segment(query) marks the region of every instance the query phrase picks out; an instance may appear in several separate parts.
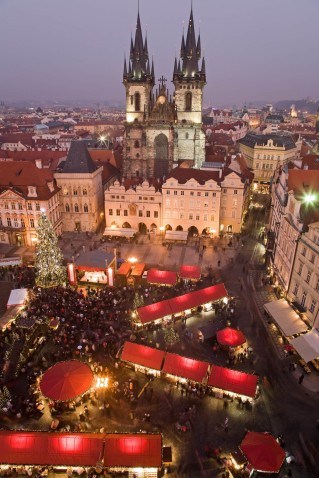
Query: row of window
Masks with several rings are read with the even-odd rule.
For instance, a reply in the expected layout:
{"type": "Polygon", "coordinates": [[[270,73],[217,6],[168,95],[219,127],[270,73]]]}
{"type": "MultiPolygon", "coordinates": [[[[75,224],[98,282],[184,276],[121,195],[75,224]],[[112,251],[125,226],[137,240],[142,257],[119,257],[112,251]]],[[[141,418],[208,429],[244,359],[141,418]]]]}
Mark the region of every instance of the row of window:
{"type": "MultiPolygon", "coordinates": [[[[263,156],[263,158],[261,154],[257,154],[257,159],[272,160],[276,159],[274,155],[268,155],[264,154],[263,156]]],[[[280,160],[280,155],[277,155],[277,160],[280,160]]]]}
{"type": "MultiPolygon", "coordinates": [[[[77,204],[75,204],[74,207],[74,212],[78,213],[79,212],[80,212],[81,207],[77,204]]],[[[87,204],[84,204],[83,207],[83,212],[85,213],[89,212],[89,209],[87,204]]],[[[67,203],[65,206],[65,211],[67,212],[71,212],[71,206],[67,203]]]]}
{"type": "MultiPolygon", "coordinates": [[[[19,203],[11,202],[11,210],[23,210],[23,205],[20,201],[19,203]]],[[[33,210],[33,204],[34,203],[28,202],[27,205],[27,209],[29,210],[33,210]]],[[[36,211],[40,211],[40,203],[36,202],[38,203],[35,203],[35,208],[34,208],[36,211]]],[[[4,207],[7,211],[8,210],[10,209],[8,201],[4,203],[4,207]]]]}
{"type": "MultiPolygon", "coordinates": [[[[17,228],[25,228],[26,226],[25,221],[22,217],[20,220],[18,218],[14,218],[13,220],[9,217],[5,219],[6,225],[3,221],[1,217],[0,220],[0,226],[14,227],[17,228]]],[[[31,229],[35,227],[35,223],[34,219],[30,218],[29,221],[31,229]]]]}
{"type": "MultiPolygon", "coordinates": [[[[173,193],[173,195],[178,195],[179,192],[181,196],[185,195],[185,191],[180,191],[174,190],[173,193]]],[[[204,197],[209,197],[210,194],[207,190],[203,195],[204,197]]],[[[199,190],[196,194],[198,197],[202,196],[202,191],[201,193],[199,190]]],[[[195,196],[195,193],[194,191],[190,191],[190,196],[195,196]]],[[[166,190],[166,194],[169,195],[171,194],[171,190],[166,190]]],[[[216,192],[212,192],[212,197],[216,197],[216,192]]],[[[223,192],[226,193],[228,189],[224,189],[223,192]]],[[[237,194],[237,190],[234,190],[234,194],[237,194]]]]}
{"type": "MultiPolygon", "coordinates": [[[[311,270],[307,268],[305,272],[305,274],[303,274],[304,266],[305,266],[300,260],[297,272],[298,275],[302,276],[306,283],[310,284],[310,283],[312,276],[312,272],[311,270]]],[[[314,284],[314,288],[319,292],[319,278],[317,275],[316,278],[316,284],[314,284]]]]}
{"type": "MultiPolygon", "coordinates": [[[[273,164],[266,163],[262,163],[262,165],[261,169],[268,169],[272,170],[273,168],[273,164]]],[[[259,169],[260,163],[256,163],[256,169],[259,169]]]]}
{"type": "Polygon", "coordinates": [[[311,250],[307,255],[307,249],[304,245],[302,248],[301,255],[306,258],[308,258],[311,263],[313,264],[315,263],[316,255],[311,250]]]}
{"type": "MultiPolygon", "coordinates": [[[[118,209],[112,210],[114,209],[109,209],[109,216],[113,216],[114,215],[119,216],[123,215],[124,216],[128,216],[128,211],[127,209],[121,210],[122,209],[118,209]]],[[[147,210],[148,211],[139,210],[138,213],[138,217],[146,217],[150,218],[151,216],[151,211],[147,210]]],[[[154,218],[158,218],[159,217],[158,212],[159,211],[153,211],[153,216],[154,218]]]]}
{"type": "Polygon", "coordinates": [[[301,293],[299,295],[299,284],[296,282],[294,286],[293,293],[298,299],[299,302],[302,307],[307,307],[310,313],[314,313],[317,304],[316,300],[311,298],[307,302],[307,293],[301,289],[301,293]]]}
{"type": "MultiPolygon", "coordinates": [[[[86,188],[83,188],[82,191],[81,190],[77,189],[78,188],[73,188],[73,195],[76,196],[80,195],[81,193],[82,192],[83,197],[84,196],[88,195],[88,192],[86,188]]],[[[69,191],[67,187],[64,187],[63,190],[63,194],[67,196],[68,194],[69,196],[69,191]]]]}

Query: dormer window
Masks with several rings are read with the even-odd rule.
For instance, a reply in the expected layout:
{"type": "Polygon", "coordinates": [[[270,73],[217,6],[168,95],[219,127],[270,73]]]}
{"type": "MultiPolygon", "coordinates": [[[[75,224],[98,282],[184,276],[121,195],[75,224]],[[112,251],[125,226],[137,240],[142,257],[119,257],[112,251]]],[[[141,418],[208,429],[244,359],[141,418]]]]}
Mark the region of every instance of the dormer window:
{"type": "Polygon", "coordinates": [[[37,195],[36,187],[32,186],[28,186],[28,196],[31,197],[36,197],[37,195]]]}
{"type": "Polygon", "coordinates": [[[54,185],[53,181],[49,181],[51,182],[48,182],[48,187],[51,193],[52,192],[54,191],[54,185]]]}

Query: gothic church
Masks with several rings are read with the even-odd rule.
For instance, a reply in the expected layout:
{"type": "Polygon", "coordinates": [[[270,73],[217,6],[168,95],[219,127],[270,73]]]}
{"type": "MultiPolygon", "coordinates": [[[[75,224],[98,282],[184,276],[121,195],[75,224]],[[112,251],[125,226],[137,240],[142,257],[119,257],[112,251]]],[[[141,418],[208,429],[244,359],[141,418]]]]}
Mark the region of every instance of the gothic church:
{"type": "Polygon", "coordinates": [[[126,114],[123,170],[124,176],[162,179],[167,176],[169,172],[183,162],[187,162],[192,167],[199,168],[205,159],[205,135],[202,129],[202,101],[203,89],[206,83],[205,61],[203,57],[200,68],[199,64],[201,57],[201,46],[200,35],[196,43],[193,14],[191,9],[186,40],[183,34],[179,60],[175,59],[173,75],[174,93],[172,98],[165,84],[167,80],[163,76],[159,81],[159,87],[154,91],[155,82],[154,63],[150,61],[148,51],[147,38],[143,41],[140,17],[138,13],[134,43],[131,37],[130,57],[128,62],[124,61],[123,83],[126,89],[126,114]]]}

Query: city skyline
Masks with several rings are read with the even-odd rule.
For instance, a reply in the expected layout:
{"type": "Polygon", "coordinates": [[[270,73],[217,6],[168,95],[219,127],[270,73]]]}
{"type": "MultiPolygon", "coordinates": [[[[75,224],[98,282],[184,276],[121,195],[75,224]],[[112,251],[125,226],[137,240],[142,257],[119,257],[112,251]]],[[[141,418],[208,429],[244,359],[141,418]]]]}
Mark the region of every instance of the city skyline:
{"type": "MultiPolygon", "coordinates": [[[[66,3],[58,0],[52,3],[38,0],[30,0],[26,3],[19,0],[0,0],[0,15],[6,19],[0,32],[0,55],[3,67],[0,88],[0,99],[6,101],[31,100],[83,100],[114,101],[124,103],[124,92],[122,78],[124,53],[128,59],[131,34],[136,24],[137,10],[137,1],[120,0],[115,4],[99,0],[70,0],[66,3]]],[[[267,1],[257,4],[252,0],[244,0],[239,3],[232,0],[214,5],[206,0],[194,0],[193,5],[196,34],[201,31],[202,49],[206,60],[207,80],[204,97],[204,105],[237,104],[253,101],[273,101],[302,98],[307,96],[318,97],[317,79],[319,74],[319,65],[311,59],[316,58],[316,46],[318,42],[316,19],[319,12],[319,4],[312,0],[308,0],[302,5],[296,0],[267,1]]],[[[140,0],[140,11],[143,34],[147,31],[149,51],[154,57],[156,79],[165,74],[170,90],[175,55],[179,52],[183,23],[187,25],[190,9],[190,2],[178,0],[172,5],[166,0],[159,4],[140,0]]]]}

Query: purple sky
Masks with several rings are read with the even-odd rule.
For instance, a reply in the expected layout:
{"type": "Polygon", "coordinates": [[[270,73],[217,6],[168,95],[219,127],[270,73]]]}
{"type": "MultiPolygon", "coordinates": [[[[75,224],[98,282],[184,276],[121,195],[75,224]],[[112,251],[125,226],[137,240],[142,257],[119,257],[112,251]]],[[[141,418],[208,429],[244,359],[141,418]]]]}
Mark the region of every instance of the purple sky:
{"type": "MultiPolygon", "coordinates": [[[[121,84],[124,52],[129,53],[130,34],[135,28],[137,9],[137,0],[0,0],[0,100],[42,99],[71,100],[87,99],[124,101],[125,93],[121,84]]],[[[202,47],[205,52],[208,84],[205,89],[205,103],[215,105],[241,103],[262,100],[296,99],[308,96],[319,98],[319,0],[193,0],[194,16],[197,33],[199,25],[201,30],[202,47]]],[[[191,0],[140,0],[140,9],[143,34],[147,26],[149,51],[154,57],[156,78],[163,74],[171,80],[175,52],[179,50],[182,32],[182,21],[188,22],[191,0]]]]}

